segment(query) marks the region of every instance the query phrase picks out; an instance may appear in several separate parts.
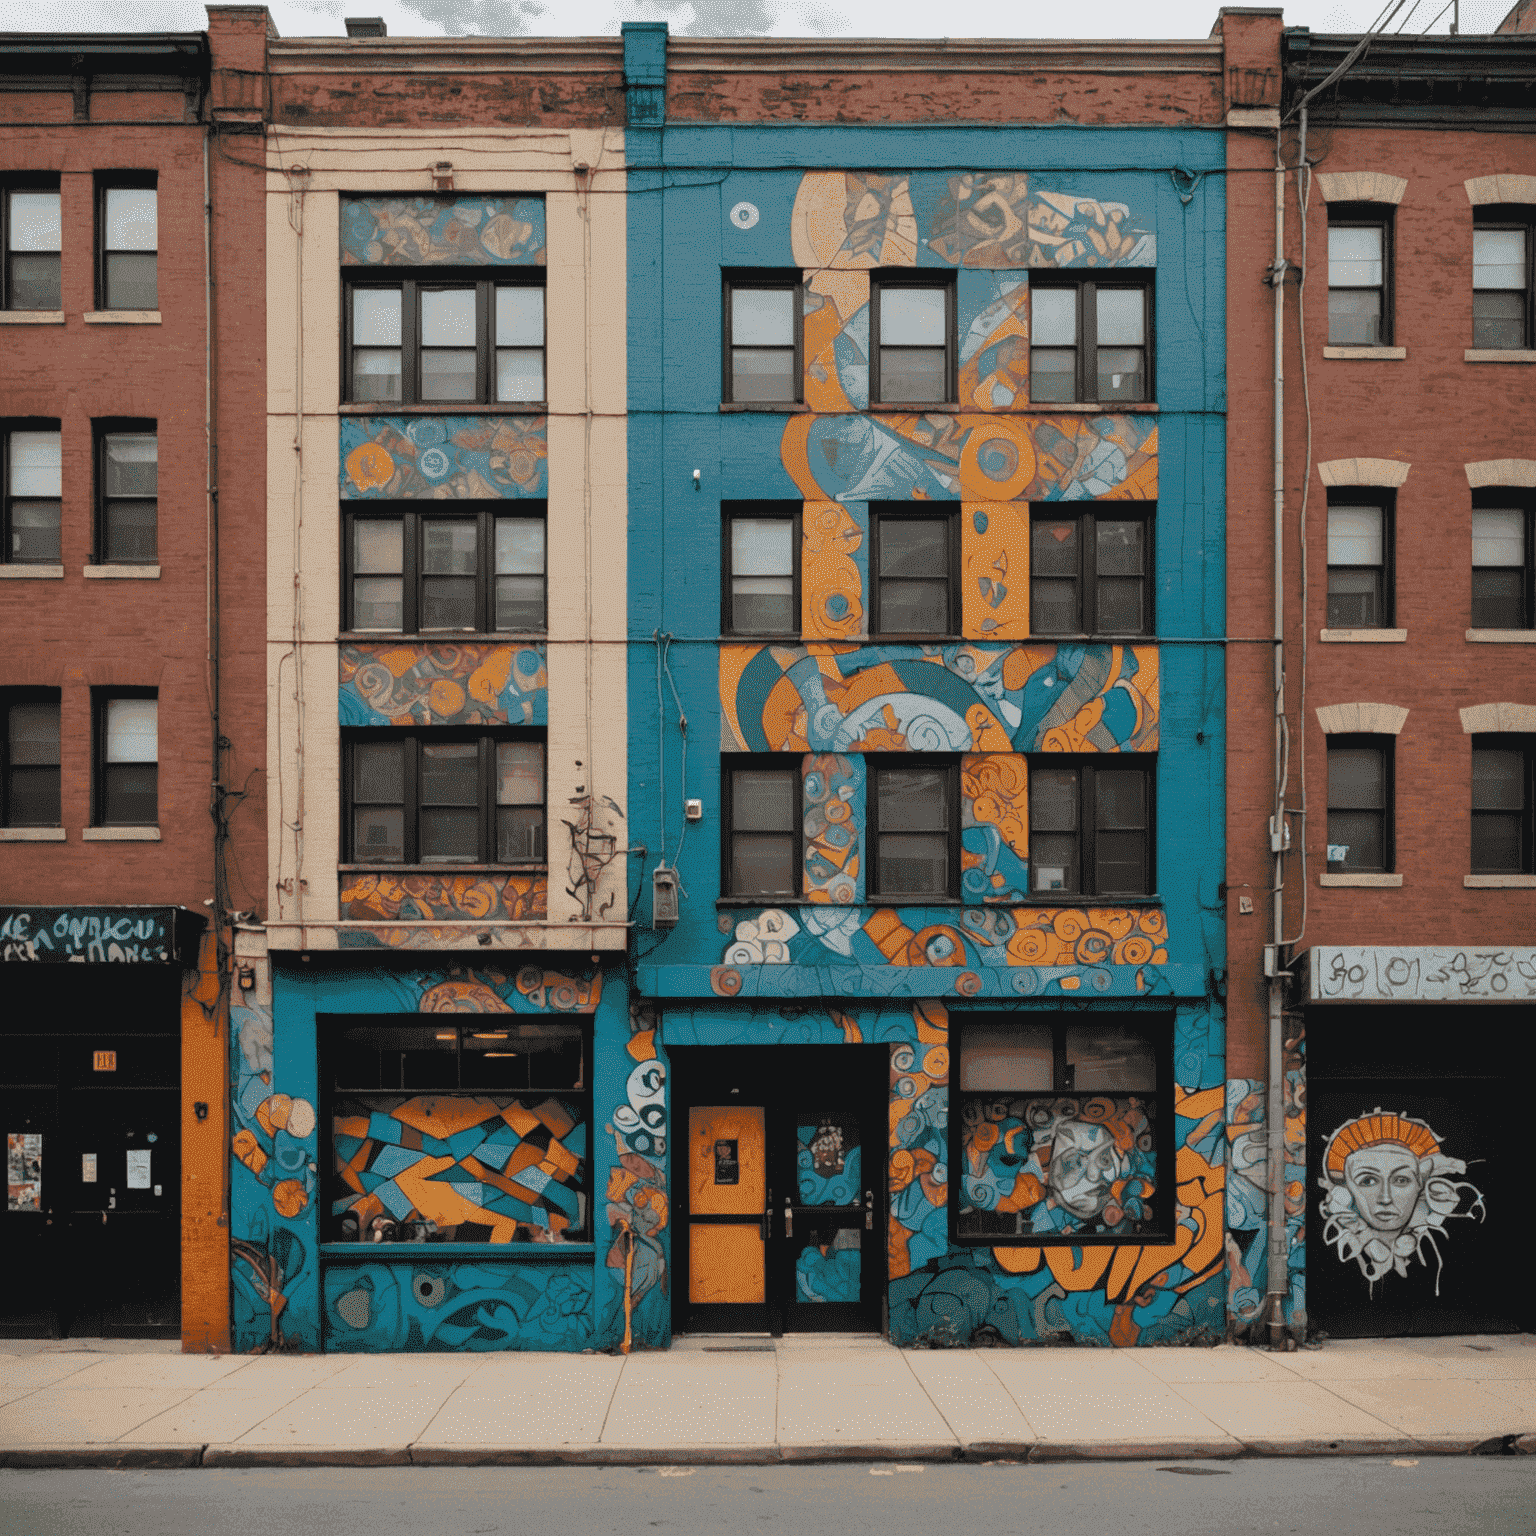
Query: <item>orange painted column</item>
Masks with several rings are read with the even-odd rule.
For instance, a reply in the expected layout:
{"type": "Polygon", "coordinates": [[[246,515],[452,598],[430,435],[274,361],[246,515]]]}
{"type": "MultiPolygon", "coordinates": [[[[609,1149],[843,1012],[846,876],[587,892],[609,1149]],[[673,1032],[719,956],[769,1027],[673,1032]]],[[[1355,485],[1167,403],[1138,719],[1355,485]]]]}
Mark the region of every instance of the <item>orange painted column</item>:
{"type": "Polygon", "coordinates": [[[228,1006],[219,984],[216,936],[211,931],[202,937],[198,970],[184,977],[181,1025],[181,1093],[182,1097],[181,1272],[182,1351],[224,1353],[230,1349],[230,1258],[227,1201],[228,1006]],[[204,1118],[199,1118],[198,1105],[206,1106],[204,1118]]]}

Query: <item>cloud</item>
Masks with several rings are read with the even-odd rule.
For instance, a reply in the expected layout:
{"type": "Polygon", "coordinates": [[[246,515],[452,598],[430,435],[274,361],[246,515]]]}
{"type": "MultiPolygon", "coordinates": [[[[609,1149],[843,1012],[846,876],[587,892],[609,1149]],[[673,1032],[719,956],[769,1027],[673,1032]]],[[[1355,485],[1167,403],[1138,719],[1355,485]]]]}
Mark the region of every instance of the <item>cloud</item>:
{"type": "Polygon", "coordinates": [[[398,0],[401,8],[417,15],[426,23],[441,28],[446,35],[511,36],[527,34],[546,14],[546,7],[537,0],[398,0]]]}

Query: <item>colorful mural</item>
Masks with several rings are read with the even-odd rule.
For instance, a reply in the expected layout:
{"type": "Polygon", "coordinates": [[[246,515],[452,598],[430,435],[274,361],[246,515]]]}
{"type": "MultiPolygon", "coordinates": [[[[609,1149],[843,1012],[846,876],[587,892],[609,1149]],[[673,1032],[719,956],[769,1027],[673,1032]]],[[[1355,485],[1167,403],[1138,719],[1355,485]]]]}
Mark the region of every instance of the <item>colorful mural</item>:
{"type": "Polygon", "coordinates": [[[1022,901],[1029,893],[1028,799],[1028,770],[1026,758],[1016,753],[965,754],[961,759],[961,871],[962,899],[970,904],[1022,901]]]}
{"type": "Polygon", "coordinates": [[[1406,1279],[1412,1264],[1434,1265],[1436,1295],[1444,1261],[1441,1244],[1448,1235],[1447,1222],[1453,1218],[1484,1219],[1484,1198],[1473,1184],[1459,1177],[1467,1172],[1466,1162],[1443,1154],[1441,1138],[1422,1120],[1405,1114],[1385,1113],[1379,1108],[1339,1125],[1326,1140],[1319,1186],[1322,1191],[1323,1238],[1343,1264],[1355,1263],[1372,1286],[1390,1272],[1406,1279]]]}
{"type": "Polygon", "coordinates": [[[989,645],[963,642],[949,645],[727,645],[720,648],[721,749],[728,752],[1029,752],[1154,751],[1158,747],[1158,647],[1096,644],[989,645]]]}
{"type": "Polygon", "coordinates": [[[864,872],[861,852],[865,773],[863,761],[857,756],[830,753],[807,755],[803,761],[804,896],[812,902],[846,905],[862,901],[864,893],[864,872]]]}
{"type": "Polygon", "coordinates": [[[542,197],[502,197],[481,195],[342,198],[340,212],[341,265],[400,266],[521,266],[545,264],[545,209],[542,197]]]}
{"type": "Polygon", "coordinates": [[[343,500],[544,498],[548,495],[546,416],[424,416],[348,415],[340,418],[339,491],[343,500]]]}
{"type": "Polygon", "coordinates": [[[963,504],[961,511],[962,634],[969,639],[1026,641],[1030,635],[1029,547],[1029,511],[1027,505],[999,502],[963,504]]]}
{"type": "Polygon", "coordinates": [[[885,173],[854,171],[814,171],[801,176],[790,221],[794,262],[803,268],[855,269],[910,266],[957,266],[992,269],[1155,266],[1157,243],[1146,218],[1125,204],[1090,196],[1062,184],[1062,176],[1018,171],[885,173]]]}
{"type": "Polygon", "coordinates": [[[1029,341],[1030,293],[1026,277],[1005,276],[998,272],[964,273],[957,292],[959,352],[958,401],[966,409],[985,411],[1027,410],[1029,405],[1029,341]]]}
{"type": "Polygon", "coordinates": [[[807,639],[850,640],[867,635],[868,547],[869,522],[867,505],[813,501],[804,504],[801,564],[802,608],[801,632],[807,639]]]}
{"type": "Polygon", "coordinates": [[[555,1243],[590,1240],[586,1183],[588,1129],[579,1106],[557,1099],[419,1095],[402,1099],[341,1099],[333,1107],[332,1142],[336,1197],[330,1202],[330,1242],[412,1242],[555,1243]]]}
{"type": "Polygon", "coordinates": [[[543,644],[420,644],[343,642],[338,648],[339,666],[338,718],[342,726],[469,725],[546,725],[548,720],[548,678],[543,644]]]}
{"type": "Polygon", "coordinates": [[[612,1236],[605,1264],[621,1281],[625,1319],[639,1318],[634,1330],[640,1337],[662,1338],[671,1330],[667,1308],[668,1242],[666,1067],[657,1054],[655,1022],[639,1005],[632,1006],[627,1053],[635,1064],[626,1077],[626,1098],[614,1108],[607,1130],[614,1141],[615,1163],[610,1169],[606,1192],[606,1217],[612,1236]]]}
{"type": "Polygon", "coordinates": [[[867,272],[839,271],[816,271],[805,274],[803,299],[804,401],[813,412],[843,412],[869,409],[870,281],[867,272]]]}
{"type": "Polygon", "coordinates": [[[780,444],[783,467],[805,498],[840,502],[913,499],[998,501],[1151,500],[1158,495],[1158,449],[1156,417],[1142,414],[1046,415],[986,415],[963,411],[956,413],[890,414],[795,414],[787,419],[780,444]]]}
{"type": "Polygon", "coordinates": [[[585,1266],[421,1261],[415,1257],[401,1264],[329,1265],[324,1275],[325,1347],[330,1352],[386,1353],[428,1351],[581,1350],[593,1344],[591,1271],[585,1266]]]}
{"type": "MultiPolygon", "coordinates": [[[[429,923],[435,921],[535,922],[545,919],[547,908],[547,875],[541,873],[443,874],[406,874],[354,871],[340,874],[339,914],[343,921],[383,923],[429,923]]],[[[401,947],[407,936],[402,931],[397,942],[386,933],[372,934],[374,942],[389,947],[401,947]]]]}

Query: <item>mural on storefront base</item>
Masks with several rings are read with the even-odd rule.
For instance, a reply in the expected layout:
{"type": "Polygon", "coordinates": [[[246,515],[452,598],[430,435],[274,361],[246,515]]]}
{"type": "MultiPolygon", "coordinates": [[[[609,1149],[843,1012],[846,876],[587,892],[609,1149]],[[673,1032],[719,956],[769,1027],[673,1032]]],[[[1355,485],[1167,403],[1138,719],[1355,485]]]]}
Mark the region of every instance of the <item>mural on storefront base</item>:
{"type": "MultiPolygon", "coordinates": [[[[340,875],[339,912],[342,920],[384,924],[442,922],[533,922],[546,917],[547,877],[544,873],[450,874],[402,874],[353,871],[340,875]]],[[[340,937],[343,947],[364,942],[384,947],[411,947],[413,929],[382,928],[370,930],[343,930],[340,937]]]]}

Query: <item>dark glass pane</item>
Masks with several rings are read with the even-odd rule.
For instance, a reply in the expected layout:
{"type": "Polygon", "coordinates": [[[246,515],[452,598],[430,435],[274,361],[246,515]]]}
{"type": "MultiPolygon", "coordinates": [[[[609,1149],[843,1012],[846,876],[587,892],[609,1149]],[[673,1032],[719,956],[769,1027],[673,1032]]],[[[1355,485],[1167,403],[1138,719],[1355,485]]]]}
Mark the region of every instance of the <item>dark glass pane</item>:
{"type": "Polygon", "coordinates": [[[948,775],[941,770],[921,768],[877,769],[876,779],[879,823],[882,832],[909,832],[946,831],[950,824],[950,811],[948,803],[948,775]]]}
{"type": "Polygon", "coordinates": [[[1378,627],[1383,623],[1381,597],[1382,575],[1380,569],[1330,568],[1328,572],[1327,625],[1331,628],[1363,628],[1378,627]]]}
{"type": "Polygon", "coordinates": [[[10,769],[8,801],[8,825],[16,827],[33,826],[57,826],[61,820],[60,799],[61,771],[58,766],[17,766],[10,769]]]}
{"type": "Polygon", "coordinates": [[[9,300],[11,309],[20,310],[58,311],[61,307],[60,258],[57,254],[17,253],[10,256],[10,277],[9,300]]]}
{"type": "Polygon", "coordinates": [[[1144,545],[1146,524],[1140,521],[1112,521],[1099,520],[1096,526],[1096,551],[1097,573],[1099,577],[1137,575],[1143,574],[1144,545]]]}
{"type": "Polygon", "coordinates": [[[1139,401],[1147,398],[1144,351],[1139,348],[1113,348],[1099,347],[1097,354],[1097,400],[1102,401],[1139,401]]]}
{"type": "Polygon", "coordinates": [[[425,743],[421,750],[421,801],[424,806],[473,806],[478,804],[478,746],[475,742],[447,743],[425,743]]]}
{"type": "Polygon", "coordinates": [[[1147,836],[1141,831],[1101,831],[1096,834],[1095,851],[1095,894],[1108,895],[1148,894],[1146,868],[1147,836]]]}
{"type": "MultiPolygon", "coordinates": [[[[451,1089],[458,1086],[458,1028],[451,1024],[410,1026],[367,1026],[344,1030],[327,1051],[331,1079],[338,1088],[451,1089]]],[[[354,1106],[337,1106],[339,1114],[354,1106]]]]}
{"type": "Polygon", "coordinates": [[[150,763],[109,763],[104,766],[103,822],[110,825],[154,825],[157,820],[157,765],[150,763]]]}
{"type": "Polygon", "coordinates": [[[1095,825],[1101,829],[1141,829],[1147,826],[1146,775],[1138,769],[1099,769],[1094,777],[1095,825]]]}
{"type": "Polygon", "coordinates": [[[15,562],[57,564],[61,558],[60,529],[60,501],[13,501],[11,507],[11,560],[15,562]]]}
{"type": "Polygon", "coordinates": [[[1035,347],[1031,352],[1030,399],[1040,402],[1072,402],[1076,397],[1076,350],[1035,347]]]}
{"type": "Polygon", "coordinates": [[[1522,817],[1517,813],[1481,811],[1473,814],[1472,825],[1471,870],[1478,874],[1523,874],[1522,817]]]}
{"type": "Polygon", "coordinates": [[[158,491],[158,437],[152,433],[115,433],[104,436],[104,492],[109,497],[153,497],[158,491]]]}
{"type": "Polygon", "coordinates": [[[880,581],[880,629],[886,634],[945,635],[950,632],[949,611],[949,584],[946,579],[928,580],[886,578],[880,581]]]}
{"type": "Polygon", "coordinates": [[[353,762],[353,793],[356,800],[369,803],[402,803],[404,798],[404,758],[407,744],[398,741],[355,744],[352,748],[353,762]]]}
{"type": "Polygon", "coordinates": [[[1472,628],[1503,629],[1526,628],[1525,599],[1525,579],[1523,571],[1509,568],[1488,568],[1473,570],[1471,616],[1472,628]]]}
{"type": "Polygon", "coordinates": [[[1373,746],[1349,748],[1331,748],[1328,752],[1328,807],[1383,809],[1385,805],[1386,782],[1384,753],[1373,746]]]}
{"type": "Polygon", "coordinates": [[[1032,579],[1031,586],[1030,626],[1032,633],[1043,635],[1061,635],[1082,633],[1082,624],[1078,604],[1078,590],[1076,581],[1060,579],[1032,579]]]}
{"type": "Polygon", "coordinates": [[[504,631],[539,631],[545,629],[545,585],[543,576],[498,576],[496,580],[495,603],[495,628],[504,631]]]}
{"type": "Polygon", "coordinates": [[[504,806],[497,811],[497,861],[504,862],[544,861],[546,855],[545,814],[543,806],[504,806]]]}
{"type": "Polygon", "coordinates": [[[357,519],[353,524],[353,571],[358,574],[399,575],[403,570],[404,544],[404,527],[401,519],[357,519]]]}
{"type": "Polygon", "coordinates": [[[1031,574],[1037,576],[1078,577],[1080,566],[1079,523],[1075,520],[1056,520],[1035,519],[1031,529],[1031,574]]]}
{"type": "Polygon", "coordinates": [[[1030,848],[1032,889],[1036,892],[1077,892],[1080,887],[1078,871],[1078,845],[1075,833],[1044,833],[1032,830],[1030,848]]]}
{"type": "Polygon", "coordinates": [[[793,350],[732,347],[732,400],[738,402],[772,402],[793,403],[798,397],[795,376],[793,350]]]}
{"type": "Polygon", "coordinates": [[[926,519],[882,518],[879,524],[880,558],[880,576],[930,577],[942,574],[948,569],[949,520],[945,518],[926,519]]]}
{"type": "Polygon", "coordinates": [[[880,399],[882,403],[925,403],[944,402],[948,397],[946,355],[943,349],[895,348],[885,347],[880,350],[880,399]]]}
{"type": "Polygon", "coordinates": [[[499,805],[542,806],[544,797],[544,743],[539,741],[499,742],[496,749],[496,798],[499,805]]]}
{"type": "Polygon", "coordinates": [[[794,609],[792,577],[741,577],[733,579],[731,625],[734,632],[740,634],[794,634],[799,627],[794,609]]]}
{"type": "Polygon", "coordinates": [[[476,582],[474,577],[425,577],[422,582],[422,609],[421,626],[422,630],[441,629],[473,630],[475,626],[475,610],[476,582]]]}
{"type": "Polygon", "coordinates": [[[1382,339],[1381,328],[1382,303],[1380,290],[1331,288],[1329,292],[1329,343],[1335,345],[1379,345],[1382,339]]]}
{"type": "Polygon", "coordinates": [[[1473,347],[1483,349],[1524,349],[1526,342],[1525,310],[1527,298],[1523,292],[1478,292],[1473,294],[1473,318],[1474,322],[1473,347]]]}
{"type": "MultiPolygon", "coordinates": [[[[1525,806],[1525,755],[1517,749],[1476,747],[1473,752],[1472,805],[1474,810],[1523,810],[1525,806]]],[[[50,706],[32,706],[45,709],[50,706]]]]}
{"type": "Polygon", "coordinates": [[[436,808],[423,808],[420,819],[421,861],[425,863],[477,862],[479,857],[479,814],[474,808],[436,808]]]}
{"type": "Polygon", "coordinates": [[[1011,1021],[1005,1025],[965,1024],[960,1055],[960,1089],[973,1091],[1051,1091],[1055,1083],[1053,1031],[1049,1024],[1011,1021]]]}
{"type": "Polygon", "coordinates": [[[400,577],[364,577],[354,580],[352,626],[355,630],[400,631],[403,627],[403,583],[400,577]]]}
{"type": "Polygon", "coordinates": [[[60,743],[60,704],[53,702],[39,701],[15,704],[10,707],[8,731],[8,758],[12,765],[39,766],[58,766],[61,760],[60,743]]]}
{"type": "Polygon", "coordinates": [[[355,348],[353,355],[352,400],[359,402],[398,402],[402,399],[401,386],[402,368],[400,350],[355,348]]]}
{"type": "Polygon", "coordinates": [[[472,401],[476,399],[476,352],[471,349],[423,349],[421,356],[421,398],[425,401],[472,401]]]}
{"type": "Polygon", "coordinates": [[[799,893],[799,872],[796,867],[795,841],[792,835],[777,833],[737,833],[733,834],[731,842],[731,894],[742,896],[793,896],[799,893]]]}
{"type": "Polygon", "coordinates": [[[1385,815],[1380,811],[1348,810],[1329,809],[1327,841],[1331,850],[1345,849],[1343,860],[1329,860],[1329,868],[1346,872],[1379,872],[1385,870],[1385,815]]]}
{"type": "Polygon", "coordinates": [[[947,895],[949,888],[949,843],[945,835],[934,833],[882,833],[879,838],[879,863],[877,883],[880,894],[885,896],[908,895],[947,895]]]}
{"type": "Polygon", "coordinates": [[[732,826],[737,831],[793,831],[796,823],[797,782],[798,770],[752,769],[733,769],[731,774],[732,826]]]}
{"type": "Polygon", "coordinates": [[[1139,1032],[1124,1025],[1100,1024],[1067,1025],[1065,1042],[1067,1063],[1072,1070],[1072,1088],[1074,1092],[1127,1091],[1154,1092],[1158,1085],[1158,1053],[1154,1045],[1139,1032]]]}
{"type": "Polygon", "coordinates": [[[157,553],[157,503],[149,500],[112,501],[105,507],[105,521],[102,556],[105,563],[154,563],[157,553]]]}
{"type": "Polygon", "coordinates": [[[1101,575],[1096,587],[1096,629],[1102,633],[1133,634],[1143,632],[1146,626],[1143,608],[1144,584],[1141,578],[1117,577],[1106,579],[1101,575]]]}
{"type": "Polygon", "coordinates": [[[1031,764],[1029,775],[1030,799],[1030,824],[1032,831],[1076,832],[1078,824],[1079,779],[1076,769],[1044,769],[1031,764]]]}
{"type": "Polygon", "coordinates": [[[423,571],[429,575],[473,575],[477,567],[477,529],[474,520],[450,520],[434,518],[425,522],[423,532],[423,571]]]}
{"type": "Polygon", "coordinates": [[[157,256],[154,252],[110,252],[105,253],[105,308],[113,310],[154,310],[158,309],[157,256]]]}
{"type": "Polygon", "coordinates": [[[398,807],[355,807],[353,817],[353,861],[361,863],[382,863],[396,864],[404,862],[404,811],[398,807]]]}

